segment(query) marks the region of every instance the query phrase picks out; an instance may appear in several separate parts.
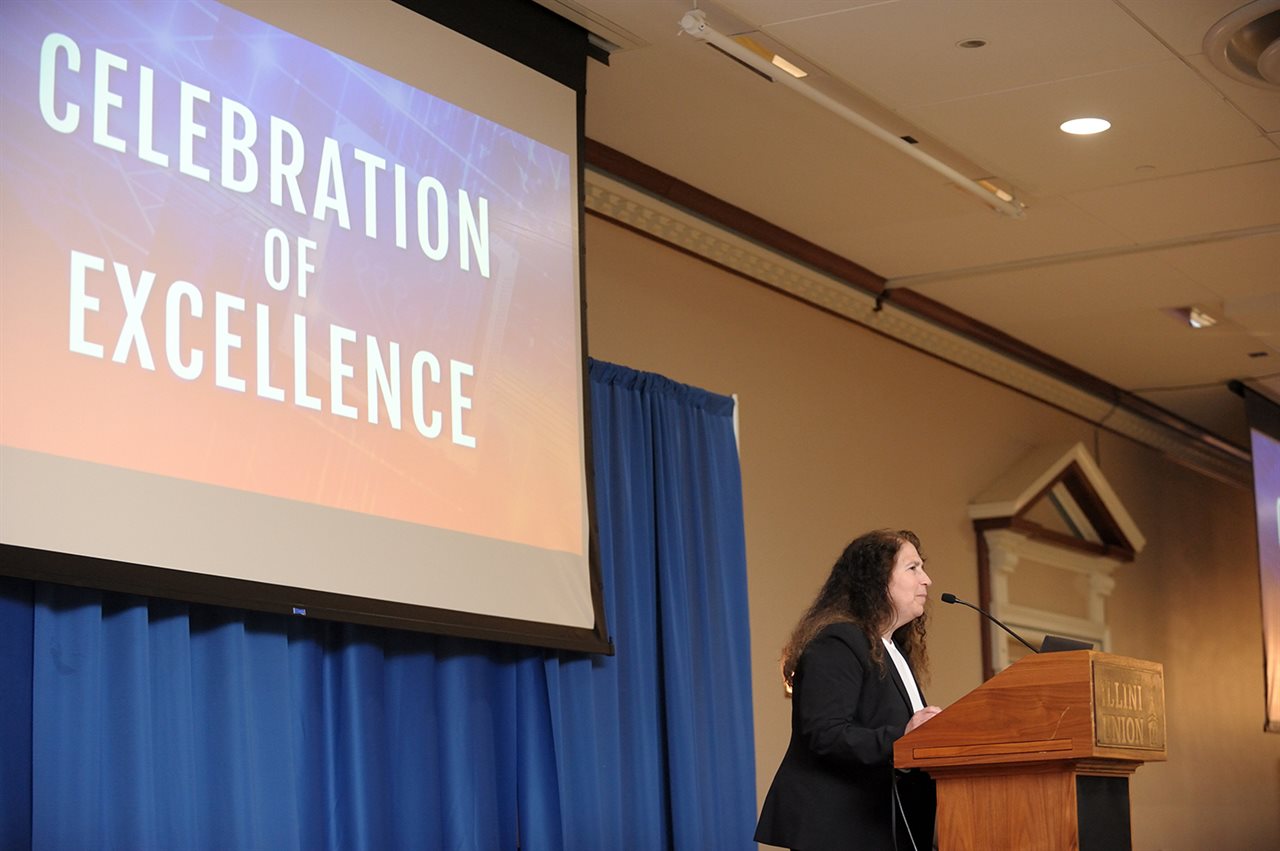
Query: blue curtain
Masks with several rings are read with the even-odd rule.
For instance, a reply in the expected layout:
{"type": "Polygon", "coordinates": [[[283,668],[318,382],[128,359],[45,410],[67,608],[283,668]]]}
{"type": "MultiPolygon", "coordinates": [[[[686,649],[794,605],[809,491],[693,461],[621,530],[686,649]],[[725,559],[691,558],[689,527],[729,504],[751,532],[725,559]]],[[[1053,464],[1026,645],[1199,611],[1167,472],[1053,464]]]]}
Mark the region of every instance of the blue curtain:
{"type": "Polygon", "coordinates": [[[0,578],[0,848],[73,849],[441,849],[447,851],[510,849],[738,849],[754,847],[755,790],[741,486],[732,421],[732,400],[623,367],[591,363],[593,445],[601,567],[616,657],[591,656],[147,599],[50,584],[0,578]]]}

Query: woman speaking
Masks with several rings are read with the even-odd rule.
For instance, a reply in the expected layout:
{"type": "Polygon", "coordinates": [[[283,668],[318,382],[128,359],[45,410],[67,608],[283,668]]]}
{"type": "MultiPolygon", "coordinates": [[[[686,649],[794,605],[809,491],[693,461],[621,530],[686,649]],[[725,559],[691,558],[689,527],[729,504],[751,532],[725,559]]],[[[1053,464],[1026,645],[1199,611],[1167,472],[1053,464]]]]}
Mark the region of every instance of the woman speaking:
{"type": "Polygon", "coordinates": [[[934,782],[922,771],[896,772],[893,766],[893,742],[941,710],[925,704],[915,676],[926,673],[925,607],[930,579],[925,571],[918,538],[910,531],[877,530],[858,537],[846,547],[812,605],[796,625],[782,655],[783,678],[793,693],[791,740],[765,800],[755,835],[756,841],[801,851],[895,851],[932,849],[935,811],[934,782]]]}

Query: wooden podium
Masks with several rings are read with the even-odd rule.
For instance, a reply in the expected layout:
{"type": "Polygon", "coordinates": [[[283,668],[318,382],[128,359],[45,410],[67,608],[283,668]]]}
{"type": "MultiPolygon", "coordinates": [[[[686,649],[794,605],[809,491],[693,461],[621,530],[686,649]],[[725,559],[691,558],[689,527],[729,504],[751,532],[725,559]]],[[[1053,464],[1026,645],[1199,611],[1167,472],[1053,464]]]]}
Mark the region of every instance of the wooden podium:
{"type": "Polygon", "coordinates": [[[899,768],[922,768],[937,781],[939,851],[1124,851],[1131,848],[1128,781],[1131,774],[1144,762],[1166,760],[1163,669],[1161,664],[1086,650],[1025,656],[895,743],[895,765],[899,768]]]}

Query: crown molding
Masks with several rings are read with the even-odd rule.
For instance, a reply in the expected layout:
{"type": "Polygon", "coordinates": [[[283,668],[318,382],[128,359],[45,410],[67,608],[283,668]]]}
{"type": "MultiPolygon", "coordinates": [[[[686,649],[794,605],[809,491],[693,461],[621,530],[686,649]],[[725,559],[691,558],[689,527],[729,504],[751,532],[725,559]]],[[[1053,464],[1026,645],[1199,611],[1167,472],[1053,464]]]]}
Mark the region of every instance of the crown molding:
{"type": "Polygon", "coordinates": [[[1243,488],[1251,487],[1252,475],[1248,454],[1159,408],[1013,340],[1002,339],[981,326],[905,289],[885,290],[882,279],[846,259],[833,255],[696,189],[597,144],[588,142],[584,189],[587,212],[850,321],[1147,446],[1185,466],[1217,480],[1243,488]],[[798,259],[818,256],[821,268],[798,259]]]}

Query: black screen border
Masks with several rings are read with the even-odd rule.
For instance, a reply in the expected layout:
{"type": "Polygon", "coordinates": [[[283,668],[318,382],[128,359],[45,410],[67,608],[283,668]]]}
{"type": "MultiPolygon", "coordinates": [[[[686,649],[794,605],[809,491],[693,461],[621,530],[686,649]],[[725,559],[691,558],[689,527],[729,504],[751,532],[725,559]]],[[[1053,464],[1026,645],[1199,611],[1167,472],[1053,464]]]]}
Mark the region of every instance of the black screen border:
{"type": "Polygon", "coordinates": [[[1246,409],[1247,420],[1250,427],[1266,434],[1275,440],[1280,442],[1280,405],[1263,395],[1244,385],[1240,385],[1238,392],[1244,397],[1246,409]]]}

